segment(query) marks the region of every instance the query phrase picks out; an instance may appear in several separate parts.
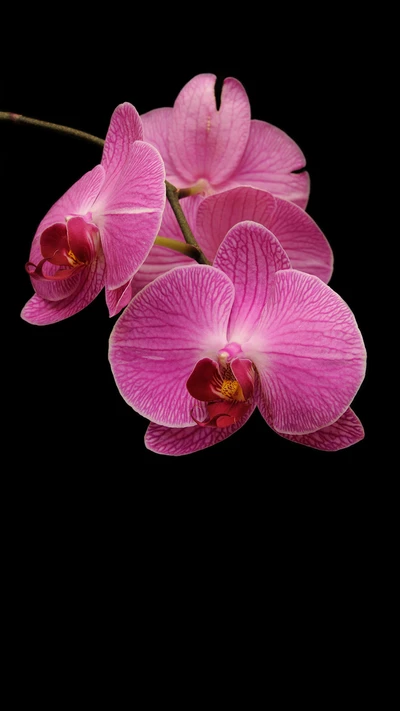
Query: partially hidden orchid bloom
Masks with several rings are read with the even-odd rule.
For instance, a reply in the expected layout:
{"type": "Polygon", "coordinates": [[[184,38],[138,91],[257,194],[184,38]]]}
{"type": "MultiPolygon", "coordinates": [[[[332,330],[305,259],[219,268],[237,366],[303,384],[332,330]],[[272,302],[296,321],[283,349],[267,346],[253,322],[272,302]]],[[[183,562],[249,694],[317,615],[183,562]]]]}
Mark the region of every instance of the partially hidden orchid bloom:
{"type": "Polygon", "coordinates": [[[292,269],[287,255],[274,235],[261,224],[245,221],[233,226],[219,248],[213,266],[197,265],[176,268],[157,278],[136,295],[115,324],[110,340],[109,359],[117,385],[123,397],[132,408],[151,421],[145,439],[147,447],[156,452],[173,455],[187,454],[215,444],[229,436],[244,424],[257,406],[270,427],[283,437],[319,449],[335,450],[354,444],[364,436],[361,423],[349,407],[364,377],[366,356],[363,340],[351,310],[340,297],[317,277],[292,269]]]}
{"type": "Polygon", "coordinates": [[[135,108],[129,102],[118,106],[112,115],[104,146],[101,163],[75,183],[52,207],[39,225],[32,244],[29,261],[26,267],[36,293],[27,303],[21,313],[22,318],[33,324],[41,325],[53,323],[71,316],[83,309],[97,296],[104,286],[111,290],[117,289],[130,280],[146,258],[158,232],[165,203],[165,171],[161,157],[154,147],[144,142],[141,120],[135,108]]]}
{"type": "MultiPolygon", "coordinates": [[[[189,196],[181,200],[181,207],[203,253],[213,263],[219,246],[230,228],[241,221],[250,220],[264,225],[275,235],[288,255],[292,267],[301,271],[318,276],[325,284],[329,282],[333,269],[333,254],[327,239],[311,217],[298,206],[266,191],[248,187],[239,187],[203,198],[198,195],[189,196]]],[[[163,273],[178,266],[189,265],[193,263],[190,258],[167,248],[154,245],[143,265],[134,276],[130,284],[126,284],[119,291],[107,292],[107,301],[111,316],[117,314],[141,288],[163,273]]],[[[182,233],[167,201],[160,230],[160,234],[168,238],[183,241],[182,233]]]]}
{"type": "Polygon", "coordinates": [[[180,92],[172,108],[159,108],[142,115],[145,139],[158,148],[165,162],[167,179],[178,188],[190,188],[205,195],[244,185],[264,189],[306,208],[310,187],[308,172],[293,173],[305,167],[305,157],[295,142],[279,128],[263,121],[251,119],[249,100],[242,84],[234,78],[226,78],[223,84],[220,107],[216,106],[215,88],[216,76],[212,74],[199,74],[188,82],[180,92]]]}
{"type": "Polygon", "coordinates": [[[218,249],[228,231],[237,223],[248,220],[262,224],[277,238],[289,258],[292,268],[318,277],[327,284],[331,279],[333,268],[333,253],[328,241],[313,219],[297,205],[275,196],[269,192],[249,187],[241,187],[207,197],[202,202],[198,209],[196,237],[205,255],[213,263],[218,249]]]}

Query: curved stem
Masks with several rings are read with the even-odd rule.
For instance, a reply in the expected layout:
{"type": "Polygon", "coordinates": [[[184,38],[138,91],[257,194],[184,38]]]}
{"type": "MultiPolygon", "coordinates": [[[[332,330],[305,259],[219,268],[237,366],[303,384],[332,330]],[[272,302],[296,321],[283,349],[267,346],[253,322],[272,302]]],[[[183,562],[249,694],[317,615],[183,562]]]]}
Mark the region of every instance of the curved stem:
{"type": "Polygon", "coordinates": [[[87,140],[100,146],[104,146],[104,140],[85,132],[65,126],[30,118],[17,114],[9,112],[0,112],[0,120],[9,120],[15,123],[26,124],[49,129],[57,132],[71,135],[78,138],[87,140]]]}
{"type": "Polygon", "coordinates": [[[181,241],[169,238],[164,237],[160,235],[156,237],[154,244],[160,246],[168,248],[186,255],[189,257],[198,261],[200,256],[199,251],[193,246],[181,241]]]}
{"type": "Polygon", "coordinates": [[[206,181],[200,179],[196,184],[189,187],[177,189],[178,197],[180,199],[184,198],[189,196],[198,194],[204,191],[206,187],[206,181]]]}
{"type": "Polygon", "coordinates": [[[166,180],[165,182],[167,198],[170,204],[178,223],[187,244],[191,245],[198,251],[198,257],[197,261],[201,264],[205,264],[210,265],[210,263],[201,250],[188,224],[179,202],[179,192],[177,188],[166,180]]]}

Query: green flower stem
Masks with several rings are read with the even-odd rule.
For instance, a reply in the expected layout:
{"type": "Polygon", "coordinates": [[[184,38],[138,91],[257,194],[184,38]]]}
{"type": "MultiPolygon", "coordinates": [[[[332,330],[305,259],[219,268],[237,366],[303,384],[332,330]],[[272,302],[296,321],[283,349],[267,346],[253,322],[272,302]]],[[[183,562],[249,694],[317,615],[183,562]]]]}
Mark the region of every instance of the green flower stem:
{"type": "Polygon", "coordinates": [[[178,199],[180,199],[203,192],[204,188],[204,184],[201,184],[205,181],[200,181],[199,183],[190,187],[183,188],[177,189],[178,197],[178,199]]]}
{"type": "Polygon", "coordinates": [[[205,256],[197,243],[185,217],[179,202],[179,193],[178,189],[166,180],[165,182],[166,186],[166,194],[169,202],[174,213],[185,240],[188,244],[193,246],[198,252],[198,257],[197,261],[201,264],[211,264],[205,256]]]}
{"type": "Polygon", "coordinates": [[[200,259],[200,254],[198,249],[191,245],[185,242],[181,242],[178,240],[168,238],[161,236],[157,236],[155,241],[155,245],[156,245],[168,248],[186,255],[197,261],[200,259]]]}

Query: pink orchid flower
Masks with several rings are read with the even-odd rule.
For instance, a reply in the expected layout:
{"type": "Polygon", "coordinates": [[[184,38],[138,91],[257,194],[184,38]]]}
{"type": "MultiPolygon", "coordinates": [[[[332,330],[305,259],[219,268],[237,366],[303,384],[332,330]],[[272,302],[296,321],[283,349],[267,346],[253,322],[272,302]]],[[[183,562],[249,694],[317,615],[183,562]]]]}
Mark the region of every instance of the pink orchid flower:
{"type": "MultiPolygon", "coordinates": [[[[220,244],[231,227],[244,220],[250,220],[264,225],[275,235],[288,255],[292,267],[317,276],[327,284],[332,276],[333,266],[333,254],[327,239],[311,217],[297,205],[275,196],[266,191],[248,187],[239,187],[204,198],[196,194],[181,200],[181,206],[190,227],[206,257],[213,262],[220,244]]],[[[131,281],[119,290],[106,292],[110,316],[116,315],[131,299],[138,291],[157,277],[175,267],[193,264],[193,260],[185,255],[155,244],[150,251],[148,256],[131,281]]],[[[168,238],[184,242],[181,231],[170,206],[167,201],[159,234],[168,238]]]]}
{"type": "Polygon", "coordinates": [[[343,300],[317,277],[292,269],[287,255],[274,235],[262,225],[245,220],[232,228],[219,248],[213,267],[200,265],[178,267],[159,277],[137,294],[115,324],[110,340],[109,360],[117,385],[123,397],[132,408],[151,421],[145,439],[148,449],[165,454],[187,454],[212,445],[231,435],[245,423],[257,406],[269,426],[282,436],[313,447],[334,450],[353,444],[364,436],[362,426],[349,407],[363,379],[365,371],[365,348],[353,314],[343,300]]]}
{"type": "Polygon", "coordinates": [[[31,323],[41,325],[53,323],[71,316],[83,309],[96,297],[104,286],[112,290],[118,288],[132,278],[147,256],[158,232],[165,203],[165,171],[161,157],[154,147],[142,141],[143,135],[141,120],[135,108],[129,102],[118,106],[113,113],[105,142],[101,163],[75,183],[51,208],[40,224],[33,240],[27,269],[36,293],[27,303],[21,313],[22,318],[31,323]]]}
{"type": "Polygon", "coordinates": [[[216,107],[215,88],[216,76],[212,74],[199,74],[187,83],[178,95],[173,108],[159,108],[142,115],[145,139],[158,148],[165,162],[167,179],[177,187],[192,187],[195,192],[201,192],[205,195],[244,185],[264,189],[306,208],[310,186],[308,172],[292,173],[305,167],[305,157],[295,142],[279,128],[260,120],[251,120],[249,100],[242,84],[234,78],[226,78],[223,84],[220,108],[216,107]]]}

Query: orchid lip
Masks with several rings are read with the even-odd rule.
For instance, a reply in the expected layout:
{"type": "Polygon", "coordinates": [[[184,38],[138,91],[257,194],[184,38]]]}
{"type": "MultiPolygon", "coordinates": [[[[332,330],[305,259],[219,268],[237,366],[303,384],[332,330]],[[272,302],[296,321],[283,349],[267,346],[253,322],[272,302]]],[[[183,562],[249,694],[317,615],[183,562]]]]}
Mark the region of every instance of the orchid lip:
{"type": "Polygon", "coordinates": [[[201,427],[211,427],[224,428],[236,424],[246,413],[251,406],[251,402],[241,403],[237,402],[229,403],[216,401],[215,403],[208,403],[207,407],[208,413],[208,418],[201,422],[195,418],[192,410],[191,416],[197,425],[201,427]]]}
{"type": "Polygon", "coordinates": [[[43,267],[45,263],[50,260],[43,259],[36,265],[31,262],[26,263],[25,268],[27,273],[34,279],[54,281],[62,280],[70,278],[74,274],[81,270],[87,265],[81,264],[64,269],[59,269],[55,274],[51,275],[45,275],[43,272],[43,267]],[[29,267],[33,267],[33,270],[29,268],[29,267]]]}
{"type": "Polygon", "coordinates": [[[197,425],[205,426],[226,427],[236,423],[249,409],[254,387],[255,370],[251,360],[234,356],[242,352],[239,344],[231,343],[218,352],[218,362],[206,357],[198,362],[187,382],[187,388],[191,396],[198,400],[205,402],[208,414],[208,418],[201,423],[190,413],[197,425]]]}
{"type": "Polygon", "coordinates": [[[29,261],[24,268],[33,279],[56,281],[68,279],[91,263],[98,249],[99,243],[99,232],[97,226],[92,223],[88,223],[85,219],[79,216],[70,216],[65,219],[65,223],[55,223],[42,232],[40,239],[40,245],[43,258],[37,265],[29,261]],[[54,274],[43,274],[43,268],[46,263],[61,267],[54,274]]]}

